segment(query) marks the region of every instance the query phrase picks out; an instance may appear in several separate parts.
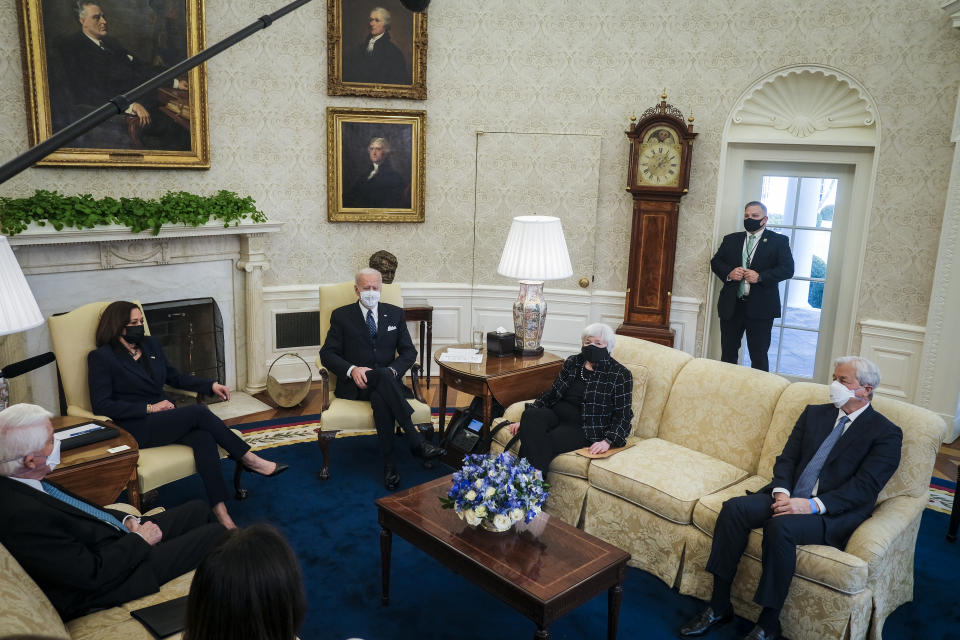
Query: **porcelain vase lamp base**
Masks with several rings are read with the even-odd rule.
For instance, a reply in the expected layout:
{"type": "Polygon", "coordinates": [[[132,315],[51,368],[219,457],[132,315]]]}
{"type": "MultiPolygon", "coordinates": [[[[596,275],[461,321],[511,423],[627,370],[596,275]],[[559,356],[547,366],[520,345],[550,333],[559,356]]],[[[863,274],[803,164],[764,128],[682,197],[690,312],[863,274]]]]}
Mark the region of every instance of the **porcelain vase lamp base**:
{"type": "Polygon", "coordinates": [[[515,330],[515,352],[522,356],[538,356],[543,353],[543,348],[540,344],[547,310],[547,304],[543,296],[543,281],[521,281],[519,293],[513,307],[513,315],[515,330]]]}

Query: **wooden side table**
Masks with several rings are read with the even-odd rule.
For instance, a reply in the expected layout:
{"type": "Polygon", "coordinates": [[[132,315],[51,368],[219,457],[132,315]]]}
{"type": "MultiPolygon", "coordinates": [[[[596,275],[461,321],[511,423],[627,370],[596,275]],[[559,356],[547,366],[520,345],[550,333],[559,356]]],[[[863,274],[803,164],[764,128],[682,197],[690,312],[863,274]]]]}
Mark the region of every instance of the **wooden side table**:
{"type": "Polygon", "coordinates": [[[112,504],[124,489],[131,489],[134,493],[138,491],[136,469],[139,453],[137,442],[130,434],[114,424],[71,416],[62,416],[50,419],[55,430],[92,422],[112,427],[120,433],[114,438],[82,446],[62,452],[61,462],[47,478],[80,496],[100,505],[112,504]],[[113,454],[106,450],[121,445],[128,445],[129,449],[113,454]]]}
{"type": "Polygon", "coordinates": [[[421,368],[424,368],[424,360],[426,359],[425,371],[427,388],[430,389],[430,373],[431,361],[429,356],[432,352],[432,318],[433,306],[415,306],[413,307],[403,307],[405,320],[411,322],[419,322],[419,355],[421,368]],[[427,357],[424,357],[424,339],[425,327],[426,331],[427,357]]]}
{"type": "MultiPolygon", "coordinates": [[[[492,402],[494,398],[505,407],[515,402],[536,397],[549,388],[561,370],[563,359],[555,354],[544,352],[538,356],[526,357],[515,355],[500,357],[489,357],[485,352],[483,360],[480,364],[441,362],[440,357],[447,349],[438,350],[435,359],[440,368],[439,419],[439,430],[441,439],[444,433],[447,389],[451,388],[483,398],[482,438],[488,437],[492,410],[492,402]]],[[[453,348],[470,348],[472,345],[452,345],[453,348]]]]}

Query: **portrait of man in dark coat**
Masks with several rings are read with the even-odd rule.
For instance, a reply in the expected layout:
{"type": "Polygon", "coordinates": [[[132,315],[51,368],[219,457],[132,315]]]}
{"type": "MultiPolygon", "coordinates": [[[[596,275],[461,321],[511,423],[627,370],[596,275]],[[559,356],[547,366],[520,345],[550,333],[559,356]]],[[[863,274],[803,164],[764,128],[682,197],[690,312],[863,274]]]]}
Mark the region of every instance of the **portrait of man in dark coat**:
{"type": "Polygon", "coordinates": [[[413,83],[407,55],[391,40],[391,29],[392,13],[379,5],[370,11],[368,21],[368,34],[362,42],[350,48],[345,46],[344,51],[342,78],[344,82],[379,84],[391,84],[408,85],[413,83]]]}

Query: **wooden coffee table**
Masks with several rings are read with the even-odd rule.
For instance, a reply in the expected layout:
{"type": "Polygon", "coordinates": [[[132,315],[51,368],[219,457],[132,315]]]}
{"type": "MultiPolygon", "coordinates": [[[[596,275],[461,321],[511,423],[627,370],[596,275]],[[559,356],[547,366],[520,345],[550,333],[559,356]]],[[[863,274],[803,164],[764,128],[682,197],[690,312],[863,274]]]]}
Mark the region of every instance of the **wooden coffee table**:
{"type": "Polygon", "coordinates": [[[452,511],[441,508],[438,496],[445,496],[451,485],[451,475],[375,500],[381,531],[382,604],[388,604],[392,534],[396,533],[449,568],[513,607],[536,623],[535,640],[549,639],[549,624],[604,591],[608,590],[608,640],[616,639],[625,568],[630,554],[544,513],[522,530],[497,533],[471,528],[452,511]]]}
{"type": "Polygon", "coordinates": [[[46,477],[76,494],[99,505],[112,504],[125,488],[137,490],[136,467],[139,455],[138,443],[130,434],[114,424],[77,417],[62,416],[51,419],[53,427],[57,430],[86,423],[104,424],[117,429],[118,435],[110,439],[78,447],[62,452],[60,465],[46,477]],[[106,450],[126,444],[130,449],[112,454],[106,450]]]}

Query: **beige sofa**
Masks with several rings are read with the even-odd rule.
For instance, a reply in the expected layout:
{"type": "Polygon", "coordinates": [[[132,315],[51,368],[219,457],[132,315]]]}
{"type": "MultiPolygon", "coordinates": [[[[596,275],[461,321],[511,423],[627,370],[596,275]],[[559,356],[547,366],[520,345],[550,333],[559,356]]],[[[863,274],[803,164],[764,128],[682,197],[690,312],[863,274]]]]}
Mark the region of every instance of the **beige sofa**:
{"type": "MultiPolygon", "coordinates": [[[[772,475],[773,463],[805,405],[828,402],[827,385],[789,382],[780,376],[697,357],[646,341],[618,336],[614,357],[634,375],[632,447],[609,458],[593,461],[571,453],[555,458],[547,478],[552,488],[546,511],[632,553],[631,565],[652,573],[682,593],[708,599],[713,577],[705,571],[714,525],[723,500],[763,486],[772,475]]],[[[902,428],[904,437],[901,464],[882,492],[873,515],[855,532],[844,551],[816,544],[799,547],[797,572],[781,617],[784,635],[791,638],[880,638],[884,620],[897,606],[912,599],[914,550],[921,514],[926,505],[931,471],[946,428],[941,418],[925,409],[877,396],[873,406],[902,428]]],[[[759,578],[761,530],[754,530],[732,590],[736,613],[755,620],[760,610],[751,600],[759,578]]],[[[524,403],[509,406],[505,418],[518,421],[524,403]]],[[[502,450],[509,436],[502,430],[495,438],[494,451],[502,450]]]]}
{"type": "MultiPolygon", "coordinates": [[[[64,623],[49,600],[4,546],[0,544],[0,600],[3,604],[0,610],[0,639],[12,636],[40,636],[47,638],[82,640],[153,640],[153,635],[140,623],[130,615],[131,611],[179,597],[188,594],[193,575],[192,571],[164,584],[158,592],[126,603],[122,605],[83,616],[64,623]]],[[[138,514],[127,505],[109,505],[114,508],[138,514]]],[[[181,634],[176,634],[167,640],[178,640],[181,634]]]]}

